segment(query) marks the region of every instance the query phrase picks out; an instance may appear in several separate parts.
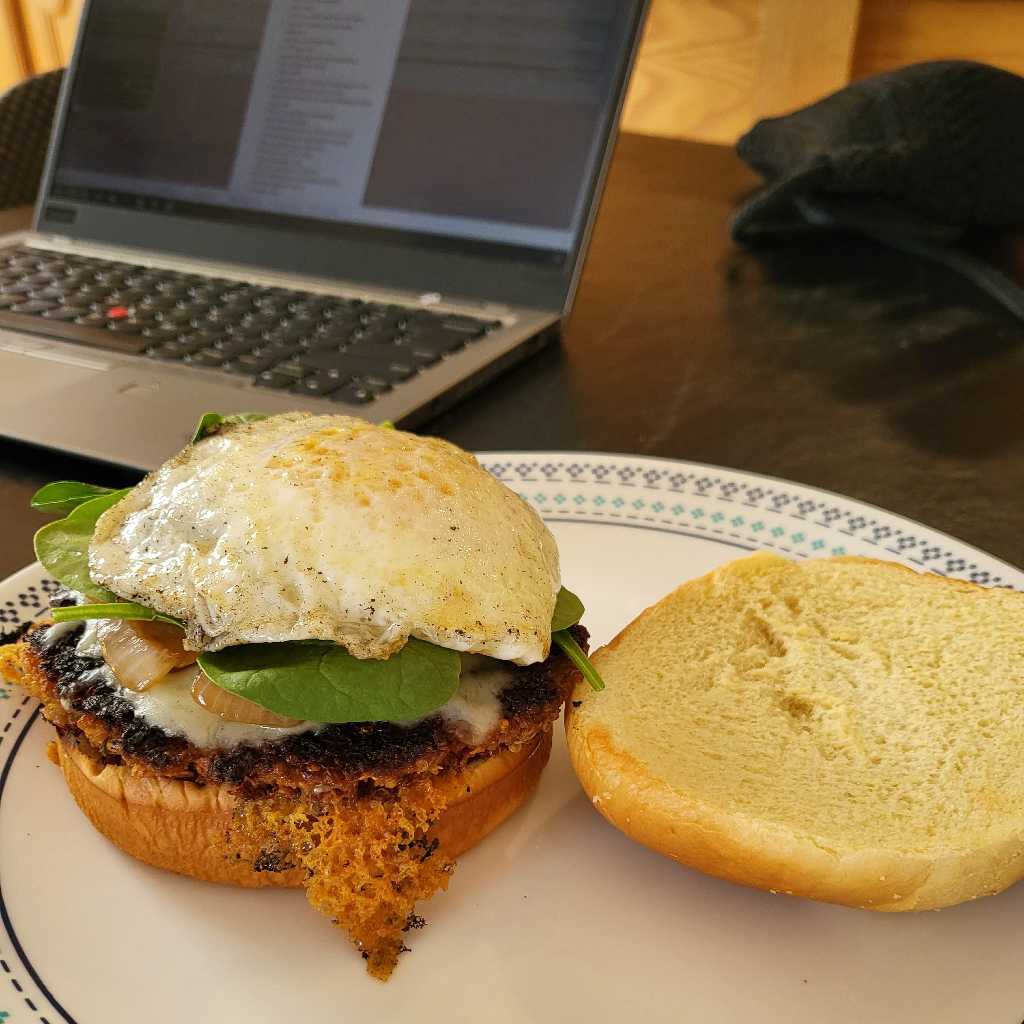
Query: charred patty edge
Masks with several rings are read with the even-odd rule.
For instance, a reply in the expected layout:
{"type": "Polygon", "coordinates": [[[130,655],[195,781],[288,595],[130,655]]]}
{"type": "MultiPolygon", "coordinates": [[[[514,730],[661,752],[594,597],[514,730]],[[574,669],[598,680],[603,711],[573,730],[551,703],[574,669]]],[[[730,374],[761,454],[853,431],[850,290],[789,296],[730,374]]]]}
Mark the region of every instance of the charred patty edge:
{"type": "MultiPolygon", "coordinates": [[[[280,786],[306,788],[319,785],[335,787],[362,784],[393,786],[413,776],[456,768],[501,750],[527,742],[557,717],[574,683],[575,671],[568,659],[556,649],[543,664],[514,668],[515,678],[500,694],[503,716],[497,729],[480,745],[467,745],[437,713],[410,727],[386,723],[335,724],[277,740],[225,748],[199,748],[140,719],[131,703],[94,672],[102,661],[78,656],[75,650],[81,630],[77,629],[44,646],[41,639],[46,623],[38,623],[24,636],[28,657],[44,692],[44,716],[66,737],[89,748],[94,756],[107,763],[124,763],[162,776],[204,784],[224,784],[251,791],[280,786]]],[[[586,647],[588,636],[583,626],[571,628],[577,642],[586,647]]]]}

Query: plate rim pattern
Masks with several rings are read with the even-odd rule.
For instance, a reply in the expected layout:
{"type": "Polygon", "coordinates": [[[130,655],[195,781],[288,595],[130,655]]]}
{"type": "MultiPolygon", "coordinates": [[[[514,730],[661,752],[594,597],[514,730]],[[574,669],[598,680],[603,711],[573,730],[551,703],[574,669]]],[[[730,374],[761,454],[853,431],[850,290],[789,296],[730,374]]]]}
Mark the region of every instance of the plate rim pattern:
{"type": "MultiPolygon", "coordinates": [[[[500,481],[512,487],[548,521],[585,523],[652,530],[749,550],[771,548],[799,558],[845,554],[845,544],[831,544],[824,537],[836,534],[878,550],[879,557],[891,557],[925,570],[993,586],[1024,589],[1024,571],[951,536],[867,502],[821,488],[758,473],[685,460],[589,451],[485,451],[476,453],[483,467],[500,481]],[[726,514],[719,506],[731,507],[736,511],[726,514]]],[[[10,982],[16,1003],[31,1011],[38,1024],[56,1024],[45,1013],[72,1024],[77,1022],[50,991],[20,943],[3,899],[3,881],[0,877],[0,973],[10,982]],[[16,968],[19,961],[32,981],[27,984],[16,968]],[[29,993],[30,989],[49,1004],[41,1008],[29,993]]],[[[0,582],[0,632],[42,614],[46,592],[55,586],[34,562],[0,582]]],[[[0,680],[0,803],[16,755],[38,715],[38,705],[29,696],[15,698],[9,685],[0,680]],[[20,729],[14,726],[24,713],[20,729]]],[[[0,1024],[21,1019],[0,994],[0,1024]]]]}

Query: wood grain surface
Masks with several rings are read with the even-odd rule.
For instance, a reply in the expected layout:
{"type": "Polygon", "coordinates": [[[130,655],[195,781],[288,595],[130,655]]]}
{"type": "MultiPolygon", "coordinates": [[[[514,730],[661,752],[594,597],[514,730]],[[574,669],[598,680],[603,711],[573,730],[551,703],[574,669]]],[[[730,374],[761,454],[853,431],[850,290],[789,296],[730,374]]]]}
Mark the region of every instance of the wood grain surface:
{"type": "Polygon", "coordinates": [[[811,101],[854,79],[924,60],[951,58],[974,59],[1024,74],[1024,0],[795,0],[654,0],[622,122],[626,130],[664,136],[731,143],[761,115],[780,113],[811,101]]]}
{"type": "Polygon", "coordinates": [[[854,54],[853,75],[857,78],[923,60],[950,58],[974,59],[1024,74],[1024,4],[1018,0],[864,0],[854,54]]]}
{"type": "Polygon", "coordinates": [[[0,0],[0,92],[4,91],[17,83],[31,72],[32,67],[29,55],[27,40],[24,33],[17,0],[0,0]]]}
{"type": "Polygon", "coordinates": [[[758,74],[752,113],[758,118],[788,113],[841,88],[849,82],[862,0],[830,0],[826,10],[818,0],[761,0],[758,74]]]}
{"type": "Polygon", "coordinates": [[[757,64],[759,33],[758,0],[653,0],[623,115],[624,130],[649,134],[729,142],[749,127],[757,64]]]}

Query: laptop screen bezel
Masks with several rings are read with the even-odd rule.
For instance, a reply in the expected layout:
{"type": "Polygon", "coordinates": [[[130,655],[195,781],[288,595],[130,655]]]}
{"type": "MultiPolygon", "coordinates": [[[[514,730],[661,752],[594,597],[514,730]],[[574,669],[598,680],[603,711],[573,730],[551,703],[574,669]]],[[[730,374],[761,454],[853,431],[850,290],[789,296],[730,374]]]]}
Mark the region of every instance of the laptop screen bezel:
{"type": "Polygon", "coordinates": [[[178,212],[173,215],[52,195],[63,130],[92,0],[85,0],[74,52],[62,85],[33,224],[35,231],[83,242],[246,266],[278,273],[356,282],[394,290],[439,292],[445,295],[564,313],[571,303],[612,152],[620,115],[649,0],[630,0],[626,41],[614,79],[613,101],[606,108],[599,138],[600,151],[585,186],[585,215],[563,263],[545,262],[523,254],[513,245],[488,244],[477,251],[462,242],[446,251],[442,237],[427,248],[421,237],[399,231],[327,233],[247,222],[214,220],[178,212]],[[259,254],[273,253],[272,262],[259,254]]]}

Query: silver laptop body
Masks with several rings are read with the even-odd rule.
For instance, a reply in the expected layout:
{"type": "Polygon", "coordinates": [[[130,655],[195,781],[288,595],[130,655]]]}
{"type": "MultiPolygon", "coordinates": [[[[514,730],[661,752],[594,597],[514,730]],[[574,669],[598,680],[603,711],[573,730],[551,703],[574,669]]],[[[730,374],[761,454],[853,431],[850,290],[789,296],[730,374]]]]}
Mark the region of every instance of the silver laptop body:
{"type": "Polygon", "coordinates": [[[66,73],[32,231],[0,239],[0,246],[45,250],[80,266],[79,257],[133,267],[149,279],[164,272],[215,279],[222,287],[355,300],[440,324],[486,323],[483,335],[355,404],[339,392],[326,397],[258,385],[258,377],[153,356],[153,346],[125,351],[120,336],[59,326],[53,321],[0,308],[0,434],[129,466],[152,468],[186,441],[190,425],[204,412],[327,410],[415,426],[553,338],[572,303],[646,6],[645,0],[357,0],[320,7],[291,0],[92,0],[85,5],[73,60],[66,73]]]}

